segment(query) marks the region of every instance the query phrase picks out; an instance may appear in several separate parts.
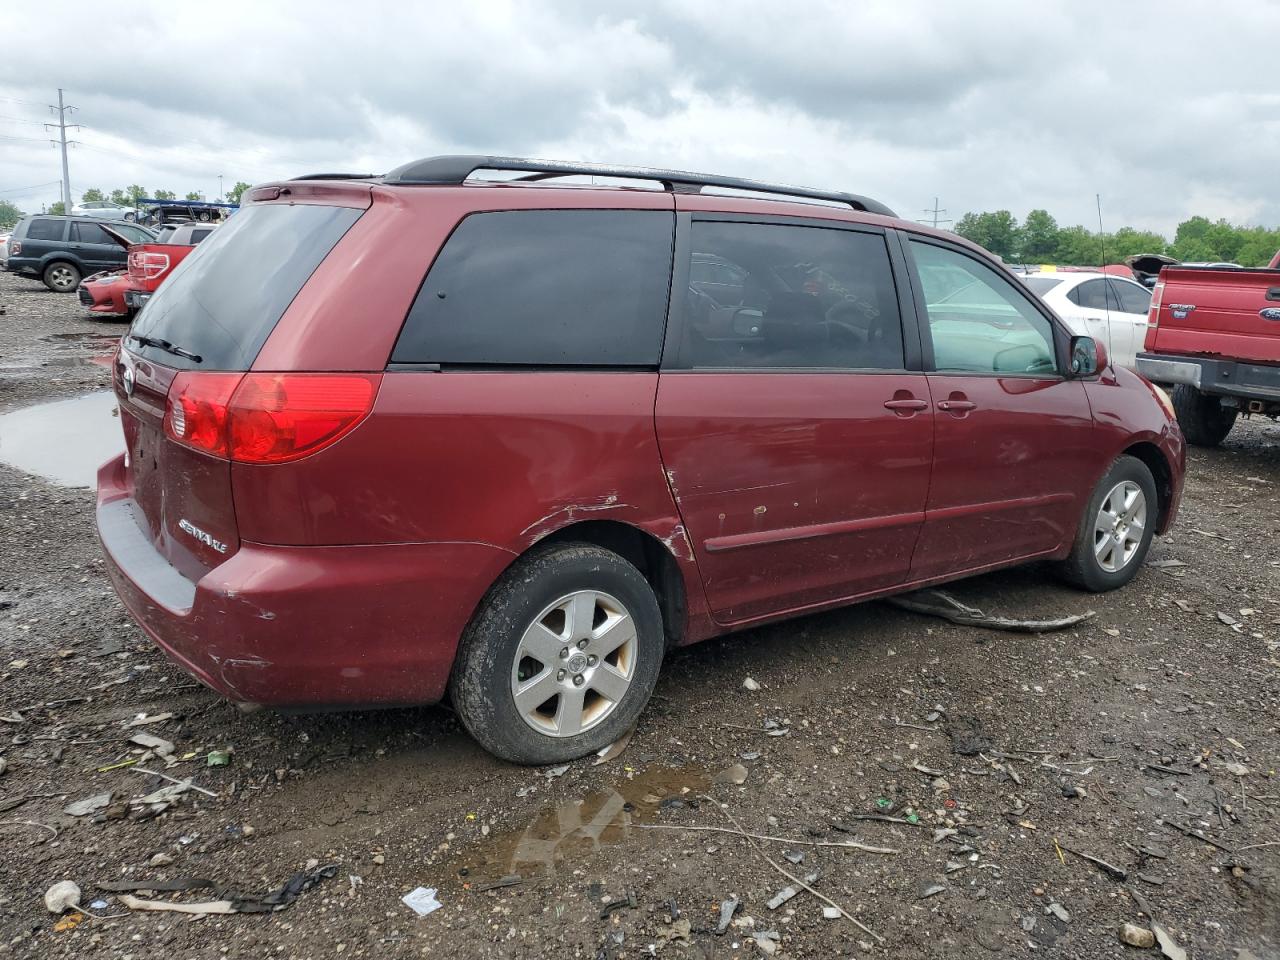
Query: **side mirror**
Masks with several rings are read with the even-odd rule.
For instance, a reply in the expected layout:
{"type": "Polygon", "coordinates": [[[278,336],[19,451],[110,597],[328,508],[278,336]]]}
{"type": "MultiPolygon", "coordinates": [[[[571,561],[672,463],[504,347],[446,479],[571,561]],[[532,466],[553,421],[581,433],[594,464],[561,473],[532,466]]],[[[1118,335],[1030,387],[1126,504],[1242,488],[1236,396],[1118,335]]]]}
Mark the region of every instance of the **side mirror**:
{"type": "Polygon", "coordinates": [[[1098,374],[1107,366],[1105,348],[1091,336],[1074,336],[1070,342],[1070,376],[1074,378],[1087,378],[1098,374]]]}

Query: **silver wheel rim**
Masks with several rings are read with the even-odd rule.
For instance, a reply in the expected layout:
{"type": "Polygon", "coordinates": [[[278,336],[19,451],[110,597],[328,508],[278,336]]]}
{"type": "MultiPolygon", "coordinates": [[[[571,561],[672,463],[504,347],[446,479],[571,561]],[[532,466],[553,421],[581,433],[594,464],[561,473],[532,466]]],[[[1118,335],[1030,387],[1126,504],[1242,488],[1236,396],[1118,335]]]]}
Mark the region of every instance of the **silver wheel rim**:
{"type": "Polygon", "coordinates": [[[632,616],[616,598],[600,591],[582,590],[565,595],[547,606],[523,632],[511,670],[511,693],[518,712],[527,725],[542,734],[557,738],[573,737],[603,722],[624,698],[635,676],[637,648],[636,628],[632,616]]]}
{"type": "Polygon", "coordinates": [[[62,288],[67,288],[71,286],[73,282],[73,276],[70,270],[64,267],[55,267],[51,272],[51,279],[55,287],[62,288]]]}
{"type": "Polygon", "coordinates": [[[1147,522],[1147,505],[1145,495],[1139,485],[1131,481],[1123,481],[1111,489],[1103,499],[1095,521],[1094,540],[1095,559],[1105,572],[1114,573],[1126,567],[1137,552],[1142,542],[1147,522]]]}

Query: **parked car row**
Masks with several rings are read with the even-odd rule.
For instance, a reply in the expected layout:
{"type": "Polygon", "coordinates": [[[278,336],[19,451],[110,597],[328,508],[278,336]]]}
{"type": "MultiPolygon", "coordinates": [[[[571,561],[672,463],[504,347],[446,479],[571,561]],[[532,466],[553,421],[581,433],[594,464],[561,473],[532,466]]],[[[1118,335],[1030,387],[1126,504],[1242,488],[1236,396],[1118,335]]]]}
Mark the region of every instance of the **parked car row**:
{"type": "Polygon", "coordinates": [[[1079,334],[989,254],[954,235],[903,220],[870,198],[677,172],[487,157],[439,157],[410,163],[382,177],[303,178],[248,190],[244,208],[185,259],[139,313],[112,364],[126,451],[99,471],[97,523],[110,574],[126,608],[172,659],[212,689],[241,704],[320,708],[435,702],[448,694],[467,729],[494,754],[525,763],[563,762],[609,745],[637,722],[669,648],[755,625],[1035,560],[1051,560],[1070,583],[1101,591],[1127,584],[1178,511],[1186,455],[1167,395],[1107,358],[1107,339],[1079,334]],[[555,178],[585,174],[663,188],[566,187],[555,178]],[[527,176],[504,184],[473,179],[489,169],[527,176]]]}
{"type": "Polygon", "coordinates": [[[154,240],[137,243],[109,227],[103,227],[127,252],[127,270],[116,269],[99,273],[85,279],[78,288],[79,298],[94,313],[121,315],[130,317],[143,307],[174,268],[203,240],[218,226],[212,223],[185,223],[160,227],[154,240]]]}
{"type": "Polygon", "coordinates": [[[155,239],[151,231],[134,223],[122,221],[104,221],[93,218],[46,215],[34,215],[23,218],[16,226],[9,240],[5,267],[8,271],[39,279],[53,292],[70,293],[77,289],[83,277],[114,267],[123,266],[126,261],[125,249],[104,228],[108,226],[134,243],[155,239]]]}
{"type": "Polygon", "coordinates": [[[1148,313],[1151,301],[1151,291],[1134,280],[1101,272],[1062,271],[1031,274],[1024,277],[1025,284],[1052,308],[1076,334],[1090,336],[1106,344],[1109,358],[1113,364],[1133,369],[1146,335],[1148,313]]]}

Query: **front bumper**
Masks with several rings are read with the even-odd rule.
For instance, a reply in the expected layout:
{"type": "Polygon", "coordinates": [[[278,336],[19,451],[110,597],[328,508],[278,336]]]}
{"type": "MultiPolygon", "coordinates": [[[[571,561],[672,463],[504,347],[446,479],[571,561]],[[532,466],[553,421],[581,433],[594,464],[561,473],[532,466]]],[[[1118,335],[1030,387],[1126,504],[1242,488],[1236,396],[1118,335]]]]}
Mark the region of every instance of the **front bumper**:
{"type": "Polygon", "coordinates": [[[1136,359],[1137,371],[1153,383],[1189,385],[1207,394],[1280,403],[1280,366],[1214,358],[1158,355],[1139,353],[1136,359]]]}
{"type": "Polygon", "coordinates": [[[155,548],[131,498],[122,454],[99,471],[97,521],[109,574],[123,604],[152,640],[179,666],[219,694],[241,704],[310,709],[433,703],[444,696],[459,637],[487,588],[515,557],[500,548],[470,543],[404,544],[306,547],[242,543],[238,551],[195,582],[182,575],[155,548]]]}
{"type": "Polygon", "coordinates": [[[77,291],[80,302],[94,312],[102,313],[121,314],[126,312],[125,293],[127,277],[107,271],[83,279],[77,291]]]}

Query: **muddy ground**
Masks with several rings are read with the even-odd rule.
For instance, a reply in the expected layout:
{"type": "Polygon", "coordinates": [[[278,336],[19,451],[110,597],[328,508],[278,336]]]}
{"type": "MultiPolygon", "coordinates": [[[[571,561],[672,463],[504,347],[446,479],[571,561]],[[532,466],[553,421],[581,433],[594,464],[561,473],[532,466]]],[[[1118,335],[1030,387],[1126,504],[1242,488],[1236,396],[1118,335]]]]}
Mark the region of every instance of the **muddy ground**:
{"type": "MultiPolygon", "coordinates": [[[[959,627],[876,603],[745,633],[671,655],[653,702],[624,753],[606,764],[574,763],[564,772],[507,766],[480,751],[445,707],[314,716],[242,715],[169,664],[125,616],[104,575],[94,534],[91,493],[0,466],[0,956],[136,957],[501,957],[785,957],[1115,957],[1159,954],[1119,943],[1121,925],[1158,923],[1191,957],[1280,957],[1280,537],[1280,427],[1242,423],[1219,451],[1193,451],[1181,522],[1153,553],[1134,585],[1108,596],[1088,596],[1059,585],[1043,567],[990,575],[955,587],[973,605],[1018,616],[1098,612],[1091,622],[1056,634],[1022,635],[959,627]],[[139,896],[193,902],[228,890],[259,898],[298,873],[332,864],[332,872],[278,913],[203,916],[131,911],[97,883],[208,879],[219,889],[139,896]],[[47,887],[73,879],[98,916],[58,926],[41,901],[47,887]],[[193,783],[165,812],[144,820],[132,801],[167,784],[139,767],[193,783]],[[823,902],[803,891],[775,910],[766,904],[788,882],[771,859],[857,919],[823,919],[823,902]],[[400,898],[419,886],[437,888],[441,909],[419,918],[400,898]],[[174,743],[173,765],[127,744],[140,731],[174,743]],[[64,807],[107,792],[112,806],[75,818],[64,807]],[[736,825],[785,843],[706,831],[736,825]],[[723,900],[742,904],[725,927],[719,924],[723,900]],[[879,854],[838,845],[850,841],[894,851],[879,854]],[[1099,858],[1125,874],[1123,880],[1076,852],[1099,858]],[[164,714],[171,718],[131,728],[131,720],[164,714]]],[[[106,386],[103,337],[123,328],[88,318],[76,299],[0,274],[0,414],[106,386]]]]}

